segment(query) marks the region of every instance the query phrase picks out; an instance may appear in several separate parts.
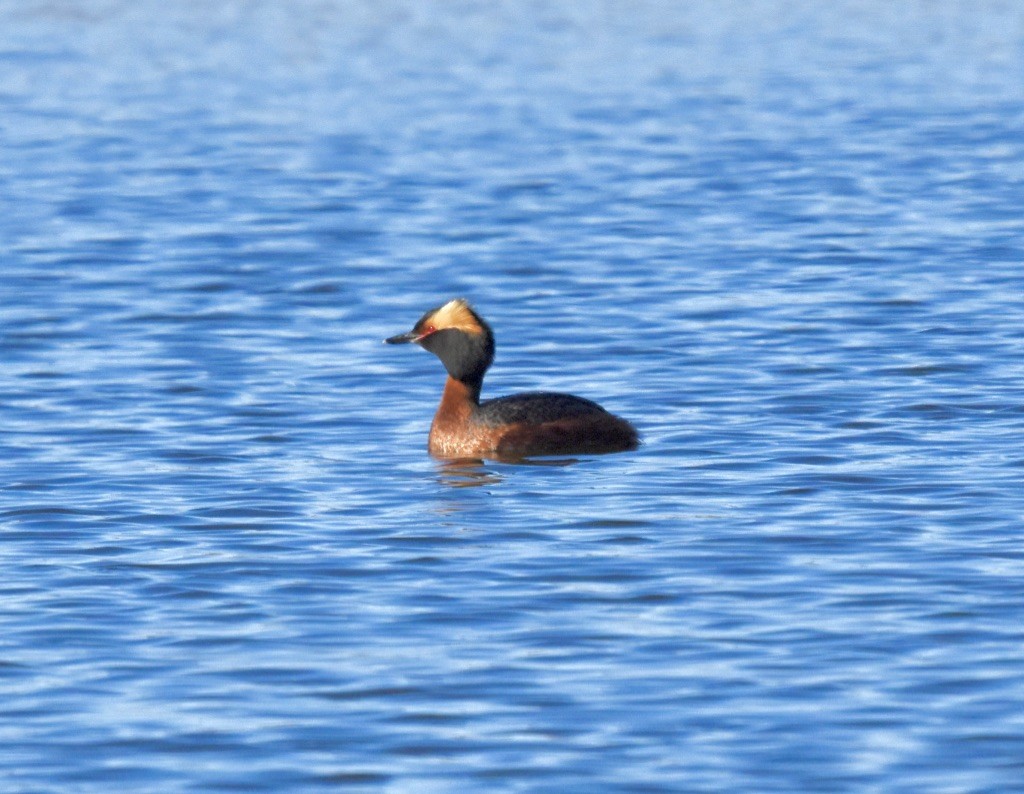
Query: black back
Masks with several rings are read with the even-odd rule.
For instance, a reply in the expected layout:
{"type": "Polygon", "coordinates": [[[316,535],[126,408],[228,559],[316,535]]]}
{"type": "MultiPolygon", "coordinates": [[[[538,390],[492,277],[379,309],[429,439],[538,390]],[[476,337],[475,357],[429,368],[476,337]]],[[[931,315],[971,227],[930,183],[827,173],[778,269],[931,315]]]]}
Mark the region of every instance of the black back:
{"type": "Polygon", "coordinates": [[[480,404],[477,417],[484,425],[495,426],[510,424],[540,424],[557,420],[604,414],[608,414],[601,406],[589,400],[567,394],[544,392],[528,392],[487,400],[480,404]]]}

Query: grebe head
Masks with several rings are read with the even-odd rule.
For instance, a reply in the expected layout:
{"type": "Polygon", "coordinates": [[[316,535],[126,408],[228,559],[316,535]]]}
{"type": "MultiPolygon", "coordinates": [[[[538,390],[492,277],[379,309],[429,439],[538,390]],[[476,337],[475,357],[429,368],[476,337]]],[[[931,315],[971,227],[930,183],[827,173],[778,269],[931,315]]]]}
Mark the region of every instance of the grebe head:
{"type": "Polygon", "coordinates": [[[385,342],[391,344],[415,342],[438,357],[452,378],[468,383],[480,383],[494,356],[494,340],[490,327],[469,305],[464,299],[459,298],[426,312],[410,332],[387,338],[385,342]]]}

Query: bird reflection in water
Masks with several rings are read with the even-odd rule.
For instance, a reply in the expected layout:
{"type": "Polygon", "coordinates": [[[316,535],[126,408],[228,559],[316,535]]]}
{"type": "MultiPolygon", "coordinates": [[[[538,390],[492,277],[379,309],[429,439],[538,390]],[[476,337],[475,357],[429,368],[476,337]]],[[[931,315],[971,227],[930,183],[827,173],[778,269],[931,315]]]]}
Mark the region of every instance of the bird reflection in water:
{"type": "Polygon", "coordinates": [[[438,478],[441,483],[450,487],[458,488],[475,487],[499,484],[503,479],[500,475],[486,467],[482,459],[441,459],[437,460],[438,478]]]}
{"type": "MultiPolygon", "coordinates": [[[[506,478],[482,459],[474,458],[437,459],[438,478],[441,483],[456,488],[487,486],[499,484],[506,478]]],[[[516,459],[498,460],[494,462],[504,465],[563,467],[579,462],[577,458],[549,458],[545,459],[516,459]]]]}

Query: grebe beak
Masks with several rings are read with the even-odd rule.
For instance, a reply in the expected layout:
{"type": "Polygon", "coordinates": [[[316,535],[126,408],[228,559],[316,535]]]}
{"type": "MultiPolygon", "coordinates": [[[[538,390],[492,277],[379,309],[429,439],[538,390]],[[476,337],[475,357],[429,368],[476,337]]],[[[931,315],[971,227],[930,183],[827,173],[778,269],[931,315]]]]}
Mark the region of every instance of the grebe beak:
{"type": "Polygon", "coordinates": [[[388,344],[400,344],[414,342],[421,338],[419,334],[414,331],[409,332],[404,334],[400,334],[386,339],[383,341],[388,344]]]}

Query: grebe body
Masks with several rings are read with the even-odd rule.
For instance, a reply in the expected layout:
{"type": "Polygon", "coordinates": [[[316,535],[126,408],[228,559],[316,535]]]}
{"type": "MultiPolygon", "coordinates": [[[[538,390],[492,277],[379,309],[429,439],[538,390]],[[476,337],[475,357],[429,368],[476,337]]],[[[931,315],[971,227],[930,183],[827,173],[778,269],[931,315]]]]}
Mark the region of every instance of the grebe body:
{"type": "Polygon", "coordinates": [[[483,378],[494,358],[494,338],[490,327],[463,299],[456,299],[424,314],[411,331],[384,340],[391,344],[414,342],[438,356],[448,373],[440,404],[430,429],[428,448],[432,455],[445,458],[488,457],[515,459],[535,456],[602,453],[635,449],[639,442],[637,432],[629,422],[608,412],[593,401],[566,394],[543,392],[532,392],[479,401],[483,378]]]}

